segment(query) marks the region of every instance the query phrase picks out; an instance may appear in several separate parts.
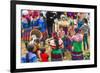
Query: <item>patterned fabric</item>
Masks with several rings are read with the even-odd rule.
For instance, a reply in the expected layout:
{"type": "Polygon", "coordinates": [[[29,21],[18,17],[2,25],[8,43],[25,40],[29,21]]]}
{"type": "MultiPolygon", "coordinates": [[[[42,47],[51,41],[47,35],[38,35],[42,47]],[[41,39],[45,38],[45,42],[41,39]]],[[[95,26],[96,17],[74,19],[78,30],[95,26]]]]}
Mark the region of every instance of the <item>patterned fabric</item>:
{"type": "Polygon", "coordinates": [[[86,24],[82,25],[82,27],[80,28],[83,32],[84,30],[84,34],[88,34],[90,29],[88,25],[86,24]]]}
{"type": "Polygon", "coordinates": [[[74,60],[82,60],[83,59],[82,46],[82,42],[83,36],[81,34],[77,34],[72,37],[73,38],[73,42],[72,45],[73,45],[72,58],[74,60]]]}
{"type": "MultiPolygon", "coordinates": [[[[56,47],[55,41],[53,40],[50,41],[50,46],[55,49],[56,47]]],[[[63,41],[59,38],[59,46],[60,48],[63,44],[63,41]]]]}
{"type": "Polygon", "coordinates": [[[83,39],[83,35],[78,33],[76,35],[72,36],[71,40],[74,41],[82,41],[83,39]]]}
{"type": "Polygon", "coordinates": [[[83,55],[82,52],[72,52],[72,60],[82,60],[83,59],[83,55]]]}
{"type": "Polygon", "coordinates": [[[30,52],[25,55],[27,56],[22,56],[21,61],[22,63],[31,62],[37,62],[37,58],[36,54],[35,54],[31,52],[30,52]]]}
{"type": "Polygon", "coordinates": [[[22,22],[21,23],[22,27],[20,28],[25,32],[22,32],[21,36],[23,41],[29,41],[30,36],[30,32],[32,28],[31,27],[30,23],[29,23],[27,18],[22,18],[22,22]]]}
{"type": "Polygon", "coordinates": [[[50,44],[52,48],[51,55],[51,60],[54,61],[61,61],[62,60],[63,52],[63,51],[60,47],[62,46],[63,42],[60,38],[58,40],[59,44],[58,42],[59,47],[57,49],[56,44],[57,43],[53,40],[50,41],[50,44]]]}
{"type": "Polygon", "coordinates": [[[50,60],[55,61],[61,61],[62,59],[62,55],[63,57],[62,53],[63,53],[61,49],[53,49],[51,53],[51,57],[52,59],[50,60]]]}
{"type": "Polygon", "coordinates": [[[24,31],[21,36],[22,36],[22,40],[25,41],[29,41],[30,39],[30,34],[31,28],[26,28],[28,29],[24,29],[24,31]]]}

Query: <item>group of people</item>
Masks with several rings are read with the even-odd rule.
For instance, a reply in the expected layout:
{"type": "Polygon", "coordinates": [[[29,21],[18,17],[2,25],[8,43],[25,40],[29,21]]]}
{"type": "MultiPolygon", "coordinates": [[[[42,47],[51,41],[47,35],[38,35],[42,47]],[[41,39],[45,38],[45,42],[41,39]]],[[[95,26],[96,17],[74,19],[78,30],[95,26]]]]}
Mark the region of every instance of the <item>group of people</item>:
{"type": "Polygon", "coordinates": [[[46,62],[55,61],[72,60],[89,60],[90,58],[89,40],[90,36],[90,30],[89,26],[90,24],[90,20],[89,13],[77,12],[61,12],[51,11],[33,10],[22,10],[21,13],[22,17],[21,18],[21,61],[22,63],[39,62],[46,62]]]}

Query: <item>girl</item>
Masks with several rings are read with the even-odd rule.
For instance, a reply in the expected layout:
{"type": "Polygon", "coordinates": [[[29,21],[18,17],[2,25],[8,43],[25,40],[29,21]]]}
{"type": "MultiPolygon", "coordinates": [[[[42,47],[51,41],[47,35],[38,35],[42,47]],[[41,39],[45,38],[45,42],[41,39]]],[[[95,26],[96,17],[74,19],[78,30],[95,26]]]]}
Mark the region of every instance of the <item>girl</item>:
{"type": "Polygon", "coordinates": [[[37,56],[34,52],[33,49],[34,49],[33,46],[27,46],[28,53],[26,55],[26,62],[30,63],[31,62],[37,62],[38,61],[37,56]]]}
{"type": "Polygon", "coordinates": [[[45,48],[41,49],[40,58],[41,56],[41,62],[48,62],[48,58],[49,58],[48,54],[47,54],[45,49],[43,49],[45,48]]]}
{"type": "Polygon", "coordinates": [[[51,54],[51,61],[62,61],[63,59],[63,50],[62,52],[63,46],[63,40],[62,42],[61,38],[58,38],[57,33],[53,33],[52,35],[53,39],[50,41],[50,45],[52,49],[51,54]]]}
{"type": "Polygon", "coordinates": [[[83,35],[79,32],[82,32],[78,29],[75,29],[75,33],[76,31],[75,35],[71,36],[73,37],[71,38],[73,47],[72,52],[72,60],[82,60],[83,58],[83,56],[82,45],[83,35]]]}

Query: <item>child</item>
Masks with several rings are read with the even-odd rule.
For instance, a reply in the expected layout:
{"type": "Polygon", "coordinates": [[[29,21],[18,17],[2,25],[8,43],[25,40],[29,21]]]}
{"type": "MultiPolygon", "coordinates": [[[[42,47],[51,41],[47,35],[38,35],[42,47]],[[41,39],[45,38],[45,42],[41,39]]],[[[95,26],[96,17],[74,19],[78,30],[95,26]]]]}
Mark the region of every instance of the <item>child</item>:
{"type": "Polygon", "coordinates": [[[63,40],[62,42],[61,38],[58,38],[57,33],[53,33],[52,37],[53,35],[53,39],[51,40],[50,41],[50,45],[52,49],[51,54],[51,61],[62,61],[63,59],[63,53],[62,48],[63,50],[63,40]]]}
{"type": "Polygon", "coordinates": [[[33,48],[34,50],[33,46],[27,46],[28,53],[26,55],[26,62],[28,63],[33,62],[37,62],[37,55],[34,53],[33,48]]]}
{"type": "Polygon", "coordinates": [[[76,31],[75,35],[71,36],[73,37],[71,38],[73,47],[72,52],[72,60],[83,60],[83,56],[82,45],[83,35],[81,34],[79,29],[75,29],[75,33],[76,31]]]}
{"type": "Polygon", "coordinates": [[[43,49],[45,48],[41,49],[40,58],[41,56],[41,62],[48,62],[48,58],[49,58],[48,54],[47,54],[45,49],[43,49]]]}

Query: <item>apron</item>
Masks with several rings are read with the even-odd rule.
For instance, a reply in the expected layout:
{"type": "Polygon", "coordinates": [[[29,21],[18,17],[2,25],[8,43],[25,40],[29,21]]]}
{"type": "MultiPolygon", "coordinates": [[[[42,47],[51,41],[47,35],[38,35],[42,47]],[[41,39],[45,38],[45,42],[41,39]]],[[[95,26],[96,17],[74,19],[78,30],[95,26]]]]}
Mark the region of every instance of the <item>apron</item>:
{"type": "Polygon", "coordinates": [[[83,58],[82,46],[82,42],[80,42],[74,41],[73,44],[74,50],[73,48],[72,55],[72,60],[82,60],[83,58]]]}

